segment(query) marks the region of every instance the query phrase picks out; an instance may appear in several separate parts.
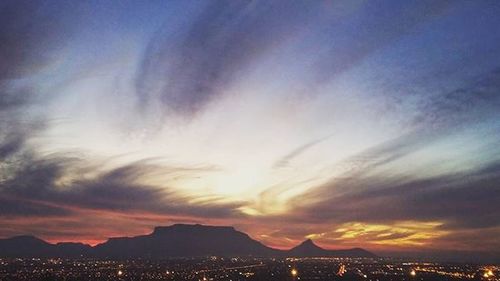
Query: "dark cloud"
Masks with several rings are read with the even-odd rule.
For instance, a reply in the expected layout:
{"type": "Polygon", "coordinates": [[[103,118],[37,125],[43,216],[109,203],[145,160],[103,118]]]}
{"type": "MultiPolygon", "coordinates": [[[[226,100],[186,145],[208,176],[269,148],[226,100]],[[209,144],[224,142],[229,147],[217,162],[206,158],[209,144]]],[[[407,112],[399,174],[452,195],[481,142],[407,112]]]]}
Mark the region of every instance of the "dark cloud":
{"type": "Polygon", "coordinates": [[[89,178],[81,174],[89,168],[82,167],[84,160],[61,155],[47,155],[43,157],[23,152],[23,157],[17,157],[15,164],[11,163],[10,168],[0,181],[0,219],[2,223],[0,230],[0,236],[9,236],[24,233],[36,235],[50,239],[78,241],[82,240],[94,243],[114,235],[145,233],[155,226],[178,220],[185,222],[204,222],[215,219],[240,218],[241,214],[237,210],[244,202],[224,203],[217,198],[211,198],[201,201],[197,198],[182,195],[168,188],[141,184],[141,180],[152,176],[165,175],[176,177],[181,174],[207,172],[202,167],[187,168],[171,167],[162,167],[141,161],[99,173],[100,167],[93,166],[91,170],[98,174],[89,178]]]}
{"type": "Polygon", "coordinates": [[[287,38],[294,35],[299,27],[311,15],[310,11],[318,7],[310,3],[283,1],[272,2],[240,1],[217,1],[208,3],[205,9],[197,15],[187,28],[176,30],[174,34],[168,34],[163,30],[158,31],[156,36],[152,39],[147,50],[136,80],[137,90],[142,107],[157,102],[156,98],[172,112],[192,115],[201,109],[209,102],[222,93],[222,88],[234,79],[261,55],[272,47],[277,47],[287,38]]]}
{"type": "Polygon", "coordinates": [[[354,3],[345,4],[332,4],[330,10],[325,3],[278,1],[269,2],[261,1],[219,1],[210,3],[199,13],[194,13],[193,20],[171,32],[171,22],[166,23],[167,28],[158,30],[148,45],[136,78],[136,88],[141,107],[146,108],[159,102],[170,112],[191,116],[217,97],[229,83],[245,74],[249,67],[266,53],[284,48],[288,39],[300,38],[305,41],[301,50],[309,53],[315,62],[305,83],[310,86],[307,90],[311,95],[315,88],[345,72],[371,54],[384,47],[389,45],[419,25],[443,13],[450,6],[447,1],[434,2],[428,1],[406,4],[395,1],[389,9],[377,2],[368,2],[362,5],[354,3]],[[350,18],[342,17],[337,11],[355,10],[361,15],[350,18]],[[315,38],[320,45],[308,45],[307,41],[315,38]],[[309,24],[314,21],[315,25],[314,30],[309,24]],[[348,8],[342,6],[353,6],[348,8]]]}
{"type": "Polygon", "coordinates": [[[16,86],[12,83],[17,79],[29,78],[33,75],[40,72],[55,61],[55,57],[65,46],[72,33],[81,12],[81,5],[58,1],[13,1],[7,0],[0,3],[0,50],[0,112],[22,106],[33,100],[36,95],[35,89],[24,86],[16,86]]]}
{"type": "Polygon", "coordinates": [[[0,2],[0,54],[0,162],[23,150],[25,141],[41,127],[44,121],[40,118],[35,119],[27,117],[24,111],[37,100],[41,98],[35,89],[22,81],[29,79],[53,63],[56,53],[62,49],[71,33],[79,14],[79,5],[56,1],[12,1],[8,0],[0,2]]]}
{"type": "MultiPolygon", "coordinates": [[[[131,213],[140,211],[161,214],[172,214],[194,215],[204,217],[229,217],[236,214],[233,210],[241,205],[238,204],[212,204],[210,200],[203,204],[187,204],[190,198],[175,194],[163,188],[144,185],[135,182],[140,178],[161,170],[168,174],[168,167],[161,168],[141,163],[132,164],[103,173],[95,178],[86,180],[77,179],[65,184],[57,184],[65,177],[71,177],[76,176],[67,171],[76,160],[57,157],[51,159],[47,157],[43,159],[26,159],[24,164],[13,173],[16,173],[0,184],[0,198],[7,202],[16,201],[26,203],[26,208],[19,216],[40,216],[52,214],[54,209],[67,210],[67,214],[76,209],[102,210],[117,211],[127,213],[131,213]],[[30,209],[34,213],[29,213],[30,209]],[[31,207],[33,205],[39,208],[31,207]]],[[[7,207],[13,205],[5,205],[0,215],[15,214],[17,209],[11,210],[7,207]]]]}
{"type": "Polygon", "coordinates": [[[375,171],[376,166],[362,166],[303,196],[293,204],[297,206],[294,213],[303,220],[309,222],[316,221],[322,223],[329,221],[335,223],[339,223],[356,221],[372,223],[415,220],[420,221],[440,221],[446,223],[443,227],[451,229],[471,228],[469,229],[500,226],[500,211],[496,206],[500,199],[500,191],[497,187],[500,183],[500,167],[499,162],[490,162],[485,166],[464,172],[453,173],[424,178],[417,178],[379,173],[375,171]]]}
{"type": "Polygon", "coordinates": [[[18,135],[12,135],[4,136],[4,138],[0,143],[0,160],[4,159],[15,153],[21,149],[21,148],[24,144],[24,139],[25,141],[24,135],[20,134],[16,134],[18,135]]]}
{"type": "MultiPolygon", "coordinates": [[[[58,19],[59,15],[54,15],[61,10],[55,9],[48,1],[24,1],[3,1],[0,5],[0,40],[2,43],[0,47],[0,76],[2,80],[10,78],[18,78],[35,72],[50,62],[51,54],[47,50],[56,46],[57,36],[58,32],[64,27],[58,19]]],[[[16,104],[16,100],[22,100],[22,98],[10,97],[10,99],[3,97],[0,104],[5,105],[10,101],[10,103],[16,104]]]]}
{"type": "Polygon", "coordinates": [[[479,120],[484,120],[486,115],[486,117],[497,116],[500,111],[500,96],[498,93],[500,90],[500,68],[497,68],[465,87],[461,88],[423,100],[418,106],[420,114],[414,121],[417,124],[439,127],[442,126],[450,126],[450,124],[469,124],[479,120]]]}
{"type": "Polygon", "coordinates": [[[46,204],[42,202],[33,201],[22,198],[10,196],[6,194],[2,191],[2,194],[0,194],[0,217],[18,217],[16,218],[23,217],[41,216],[51,218],[49,217],[67,216],[73,213],[69,210],[63,208],[46,204]]]}

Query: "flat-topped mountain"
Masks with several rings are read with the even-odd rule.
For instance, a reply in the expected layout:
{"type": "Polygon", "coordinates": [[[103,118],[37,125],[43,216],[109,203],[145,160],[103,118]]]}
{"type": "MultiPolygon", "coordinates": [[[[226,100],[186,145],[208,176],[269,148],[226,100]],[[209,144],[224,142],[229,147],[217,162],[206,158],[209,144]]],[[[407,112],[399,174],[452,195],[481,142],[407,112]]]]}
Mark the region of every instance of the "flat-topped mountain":
{"type": "Polygon", "coordinates": [[[156,227],[151,234],[132,237],[121,237],[111,238],[107,241],[94,247],[77,243],[65,243],[51,244],[31,236],[21,236],[5,239],[0,239],[0,257],[75,257],[82,256],[119,259],[124,258],[156,258],[154,259],[177,257],[224,256],[249,256],[272,257],[375,257],[375,255],[363,249],[327,250],[316,245],[310,240],[306,240],[301,244],[289,250],[279,250],[268,247],[250,237],[246,234],[236,230],[232,227],[180,224],[177,224],[165,227],[156,227]]]}
{"type": "Polygon", "coordinates": [[[232,227],[193,225],[176,224],[168,227],[156,227],[152,234],[128,238],[113,238],[102,244],[96,246],[95,251],[98,256],[115,257],[147,257],[154,258],[216,255],[221,256],[268,256],[273,254],[275,250],[268,247],[250,238],[247,234],[237,231],[232,227]]]}

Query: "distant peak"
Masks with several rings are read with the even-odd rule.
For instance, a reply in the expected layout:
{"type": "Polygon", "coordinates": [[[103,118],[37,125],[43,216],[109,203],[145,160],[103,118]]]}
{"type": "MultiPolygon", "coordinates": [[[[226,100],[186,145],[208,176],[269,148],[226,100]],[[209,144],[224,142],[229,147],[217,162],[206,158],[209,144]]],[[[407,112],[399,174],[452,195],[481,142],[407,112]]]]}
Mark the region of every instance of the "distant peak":
{"type": "Polygon", "coordinates": [[[311,239],[307,239],[303,241],[299,246],[311,246],[318,247],[311,239]]]}
{"type": "Polygon", "coordinates": [[[318,246],[310,239],[307,239],[292,249],[322,249],[322,248],[318,246]]]}

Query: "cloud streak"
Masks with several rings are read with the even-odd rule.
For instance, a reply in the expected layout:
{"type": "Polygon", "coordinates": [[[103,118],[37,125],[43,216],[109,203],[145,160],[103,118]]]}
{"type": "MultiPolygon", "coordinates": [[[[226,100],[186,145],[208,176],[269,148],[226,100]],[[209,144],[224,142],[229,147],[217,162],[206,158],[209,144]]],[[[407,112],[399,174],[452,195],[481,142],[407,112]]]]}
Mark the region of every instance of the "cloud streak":
{"type": "MultiPolygon", "coordinates": [[[[19,232],[24,232],[33,226],[25,223],[18,224],[10,220],[27,219],[33,221],[58,221],[65,222],[58,227],[66,229],[72,229],[71,224],[93,228],[100,225],[109,219],[118,218],[112,225],[116,225],[117,229],[113,230],[105,227],[109,232],[100,234],[100,238],[94,236],[93,239],[105,239],[109,235],[124,227],[131,230],[137,228],[144,232],[145,225],[150,227],[156,224],[164,224],[178,217],[194,221],[201,219],[236,218],[241,216],[236,210],[243,203],[221,203],[215,198],[202,202],[190,203],[193,197],[182,195],[167,188],[144,185],[136,182],[155,173],[169,173],[169,169],[165,167],[157,167],[143,162],[117,168],[104,172],[92,178],[77,178],[68,182],[63,180],[68,174],[67,167],[76,166],[82,160],[68,159],[61,157],[44,158],[40,159],[26,159],[8,179],[0,182],[0,218],[19,232]]],[[[51,237],[63,236],[57,226],[52,231],[44,230],[42,234],[51,237]]],[[[8,229],[3,229],[2,235],[9,233],[8,229]]],[[[173,168],[174,174],[179,168],[173,168]]]]}
{"type": "Polygon", "coordinates": [[[288,166],[290,161],[304,153],[309,149],[319,144],[324,141],[329,140],[327,139],[333,136],[327,136],[307,143],[300,146],[293,150],[289,153],[276,161],[273,166],[275,168],[282,168],[288,166]]]}
{"type": "Polygon", "coordinates": [[[288,2],[260,3],[244,1],[220,1],[210,3],[202,10],[188,26],[177,31],[174,35],[160,29],[149,44],[136,79],[137,92],[141,106],[146,107],[158,99],[171,113],[192,115],[203,109],[207,103],[224,93],[224,88],[239,76],[248,67],[267,51],[278,46],[289,37],[294,35],[299,27],[299,23],[310,16],[310,12],[314,7],[296,2],[288,2]],[[281,17],[276,17],[276,13],[280,13],[281,17]]]}

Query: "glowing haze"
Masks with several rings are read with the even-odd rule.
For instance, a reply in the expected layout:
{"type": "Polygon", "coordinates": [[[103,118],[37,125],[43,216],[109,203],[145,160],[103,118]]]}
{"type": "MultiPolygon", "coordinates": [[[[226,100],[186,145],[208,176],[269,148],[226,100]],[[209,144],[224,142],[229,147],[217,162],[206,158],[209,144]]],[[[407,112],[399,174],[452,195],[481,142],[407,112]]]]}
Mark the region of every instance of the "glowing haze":
{"type": "Polygon", "coordinates": [[[32,234],[51,241],[81,241],[94,244],[113,236],[136,235],[151,232],[153,226],[180,222],[231,225],[268,245],[288,248],[309,237],[325,247],[339,248],[358,246],[377,251],[476,251],[494,253],[500,249],[500,37],[500,3],[493,1],[325,1],[148,1],[85,1],[81,3],[42,1],[2,1],[0,9],[0,236],[32,234]]]}

